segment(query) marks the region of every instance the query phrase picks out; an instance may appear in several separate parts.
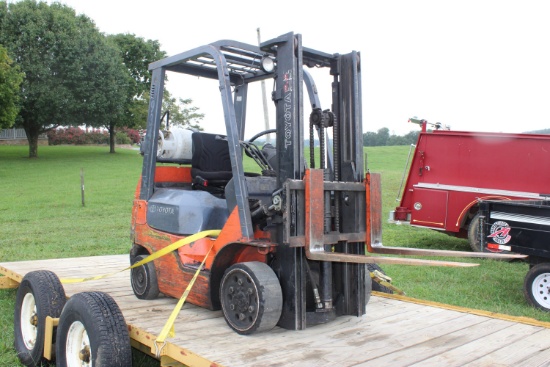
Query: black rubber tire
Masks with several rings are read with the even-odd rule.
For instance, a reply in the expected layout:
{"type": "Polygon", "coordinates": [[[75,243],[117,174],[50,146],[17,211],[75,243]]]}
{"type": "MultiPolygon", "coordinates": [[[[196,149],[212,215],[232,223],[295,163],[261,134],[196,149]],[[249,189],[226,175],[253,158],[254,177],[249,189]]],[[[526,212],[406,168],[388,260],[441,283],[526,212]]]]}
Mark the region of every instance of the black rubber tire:
{"type": "MultiPolygon", "coordinates": [[[[375,291],[389,294],[393,294],[393,290],[385,286],[381,285],[377,282],[376,281],[372,281],[372,290],[375,291]]],[[[383,274],[386,275],[386,274],[382,268],[377,264],[373,263],[367,263],[367,268],[369,272],[373,272],[377,270],[383,274]]],[[[370,273],[369,276],[370,278],[370,273]]]]}
{"type": "Polygon", "coordinates": [[[472,219],[469,224],[468,227],[468,241],[472,251],[477,252],[481,252],[480,242],[479,235],[479,214],[476,214],[472,219]]]}
{"type": "Polygon", "coordinates": [[[260,262],[246,262],[234,264],[225,271],[220,287],[220,299],[224,317],[227,323],[233,330],[242,335],[246,335],[269,330],[276,326],[280,318],[282,310],[282,290],[278,279],[275,273],[267,264],[260,262]]]}
{"type": "Polygon", "coordinates": [[[74,295],[68,300],[61,314],[57,332],[56,354],[57,360],[57,366],[78,365],[78,362],[87,361],[90,366],[126,367],[132,365],[132,356],[129,333],[123,315],[113,298],[104,292],[83,292],[74,295]]]}
{"type": "Polygon", "coordinates": [[[21,364],[28,366],[38,366],[49,363],[43,356],[44,346],[45,322],[46,317],[58,318],[59,317],[66,302],[66,298],[64,290],[59,279],[53,272],[45,270],[40,270],[27,273],[20,284],[16,296],[14,318],[14,346],[21,364]]]}
{"type": "Polygon", "coordinates": [[[533,266],[528,272],[524,280],[524,285],[523,287],[524,295],[529,304],[541,310],[550,312],[550,263],[543,263],[533,266]]]}
{"type": "MultiPolygon", "coordinates": [[[[159,286],[155,266],[153,262],[150,262],[136,268],[131,269],[131,283],[133,291],[137,298],[147,300],[156,299],[159,295],[159,286]]],[[[134,258],[134,262],[132,264],[140,261],[146,258],[148,255],[139,255],[134,258]]]]}

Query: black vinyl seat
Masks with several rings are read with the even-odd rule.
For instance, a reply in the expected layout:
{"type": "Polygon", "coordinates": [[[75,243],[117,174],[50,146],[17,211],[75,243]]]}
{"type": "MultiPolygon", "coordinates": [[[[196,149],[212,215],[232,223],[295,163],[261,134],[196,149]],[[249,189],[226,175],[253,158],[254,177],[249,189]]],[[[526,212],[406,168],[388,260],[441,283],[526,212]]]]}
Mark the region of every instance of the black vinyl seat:
{"type": "Polygon", "coordinates": [[[191,174],[194,186],[200,186],[206,188],[224,188],[232,177],[232,168],[227,138],[224,135],[196,132],[192,134],[192,142],[193,146],[192,153],[191,174]]]}

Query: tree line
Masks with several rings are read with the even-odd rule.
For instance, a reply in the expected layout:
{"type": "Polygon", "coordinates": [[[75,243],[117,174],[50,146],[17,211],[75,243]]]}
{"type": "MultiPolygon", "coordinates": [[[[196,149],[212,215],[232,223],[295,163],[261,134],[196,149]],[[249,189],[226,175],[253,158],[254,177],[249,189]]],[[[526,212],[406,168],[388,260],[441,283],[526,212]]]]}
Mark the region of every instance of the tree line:
{"type": "MultiPolygon", "coordinates": [[[[25,0],[14,3],[0,0],[0,128],[21,127],[25,130],[29,144],[29,157],[38,157],[38,136],[61,126],[87,126],[108,129],[110,138],[110,152],[115,153],[116,130],[123,127],[142,128],[146,125],[151,75],[148,70],[149,63],[167,57],[158,41],[144,39],[131,34],[106,35],[100,32],[93,21],[85,15],[77,15],[74,9],[59,3],[49,4],[32,0],[25,0]]],[[[192,103],[190,99],[176,99],[165,90],[163,105],[163,110],[169,110],[172,124],[197,126],[204,116],[192,103]]]]}
{"type": "Polygon", "coordinates": [[[388,146],[405,145],[416,144],[420,131],[412,131],[402,136],[391,134],[388,128],[385,127],[380,129],[376,132],[367,132],[363,134],[363,146],[388,146]]]}

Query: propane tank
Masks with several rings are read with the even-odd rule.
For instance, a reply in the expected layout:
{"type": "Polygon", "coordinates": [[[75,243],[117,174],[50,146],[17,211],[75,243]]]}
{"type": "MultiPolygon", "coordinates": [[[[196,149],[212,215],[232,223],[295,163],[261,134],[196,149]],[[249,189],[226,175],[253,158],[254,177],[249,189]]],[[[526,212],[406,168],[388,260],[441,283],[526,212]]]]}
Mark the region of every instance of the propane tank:
{"type": "Polygon", "coordinates": [[[192,156],[192,138],[193,130],[185,129],[174,127],[169,130],[163,130],[159,131],[159,135],[157,151],[157,158],[178,160],[187,159],[191,160],[192,156]]]}

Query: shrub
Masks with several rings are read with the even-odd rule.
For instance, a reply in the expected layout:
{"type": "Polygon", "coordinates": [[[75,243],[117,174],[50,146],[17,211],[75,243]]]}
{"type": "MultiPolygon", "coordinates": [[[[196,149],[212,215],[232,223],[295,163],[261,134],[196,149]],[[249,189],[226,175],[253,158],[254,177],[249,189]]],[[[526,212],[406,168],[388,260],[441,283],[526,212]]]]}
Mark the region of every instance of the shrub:
{"type": "Polygon", "coordinates": [[[115,140],[116,144],[131,144],[132,142],[131,140],[126,133],[122,131],[117,131],[119,132],[116,132],[115,140]]]}
{"type": "Polygon", "coordinates": [[[120,131],[125,133],[129,139],[130,139],[132,144],[139,144],[141,140],[141,137],[139,131],[134,129],[130,129],[125,127],[120,130],[120,131]]]}
{"type": "Polygon", "coordinates": [[[72,144],[72,145],[95,144],[108,144],[109,140],[109,136],[108,133],[94,129],[89,132],[87,132],[77,127],[70,127],[66,128],[60,128],[52,130],[47,133],[49,145],[72,144]]]}
{"type": "MultiPolygon", "coordinates": [[[[77,127],[69,127],[67,128],[60,128],[52,130],[47,133],[49,144],[50,145],[70,144],[75,145],[92,144],[107,145],[109,144],[109,136],[108,132],[97,129],[92,129],[87,132],[77,127]]],[[[139,131],[132,129],[124,128],[117,131],[115,138],[116,144],[138,144],[141,139],[139,131]]]]}

